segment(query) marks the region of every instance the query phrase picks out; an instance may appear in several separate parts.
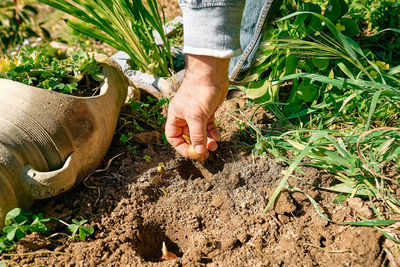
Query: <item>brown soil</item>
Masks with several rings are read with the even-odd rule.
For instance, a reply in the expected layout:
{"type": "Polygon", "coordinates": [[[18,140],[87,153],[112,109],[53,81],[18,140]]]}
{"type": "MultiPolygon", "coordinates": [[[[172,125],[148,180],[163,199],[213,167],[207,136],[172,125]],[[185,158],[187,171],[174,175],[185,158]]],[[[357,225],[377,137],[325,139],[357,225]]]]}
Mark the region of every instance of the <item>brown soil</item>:
{"type": "MultiPolygon", "coordinates": [[[[213,153],[210,159],[202,164],[179,157],[169,146],[156,145],[152,140],[151,145],[139,145],[138,155],[126,153],[113,161],[107,171],[94,174],[87,181],[59,197],[36,203],[34,210],[69,221],[73,218],[86,218],[95,229],[95,234],[85,242],[73,242],[62,236],[47,239],[38,235],[29,236],[19,243],[15,252],[21,256],[1,257],[0,261],[6,259],[21,265],[48,266],[206,266],[396,266],[398,262],[396,246],[372,228],[343,226],[327,222],[319,216],[304,194],[284,191],[275,209],[263,215],[262,211],[287,166],[275,163],[272,159],[252,157],[247,151],[246,144],[241,141],[242,136],[229,113],[235,108],[245,106],[237,96],[225,103],[217,117],[225,133],[218,152],[213,153]],[[162,241],[166,243],[169,250],[179,257],[175,260],[160,262],[162,241]],[[157,165],[161,162],[165,164],[166,172],[157,172],[157,165]],[[153,158],[149,163],[143,160],[144,153],[153,158]]],[[[305,175],[295,174],[304,181],[292,179],[289,184],[302,188],[322,206],[325,214],[337,221],[357,220],[356,211],[369,219],[372,215],[371,211],[359,198],[350,199],[345,207],[332,203],[335,194],[312,189],[308,184],[327,186],[334,180],[324,172],[309,168],[302,168],[305,175]]],[[[255,115],[258,124],[268,125],[271,121],[264,113],[260,112],[255,115]]],[[[123,149],[115,141],[104,164],[123,149]]],[[[250,116],[236,112],[233,116],[243,119],[250,116]]],[[[64,231],[61,227],[55,231],[64,231]]]]}

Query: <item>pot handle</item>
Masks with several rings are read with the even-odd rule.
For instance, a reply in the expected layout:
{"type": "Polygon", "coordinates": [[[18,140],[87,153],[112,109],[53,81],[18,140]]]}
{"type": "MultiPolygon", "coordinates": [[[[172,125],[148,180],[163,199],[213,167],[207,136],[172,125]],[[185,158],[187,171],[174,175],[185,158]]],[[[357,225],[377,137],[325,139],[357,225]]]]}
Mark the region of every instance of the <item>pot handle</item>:
{"type": "Polygon", "coordinates": [[[24,177],[27,188],[31,195],[35,199],[42,199],[52,197],[64,192],[69,189],[75,184],[76,178],[76,170],[75,166],[71,163],[74,157],[73,152],[66,160],[63,166],[59,169],[54,171],[46,172],[42,172],[34,170],[30,165],[25,165],[24,177]]]}

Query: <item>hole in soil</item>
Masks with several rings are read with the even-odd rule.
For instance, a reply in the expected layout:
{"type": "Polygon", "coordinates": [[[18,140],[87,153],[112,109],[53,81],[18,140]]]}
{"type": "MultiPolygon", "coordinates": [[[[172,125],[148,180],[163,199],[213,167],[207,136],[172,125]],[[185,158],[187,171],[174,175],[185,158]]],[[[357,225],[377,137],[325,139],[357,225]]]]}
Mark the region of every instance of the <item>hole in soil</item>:
{"type": "Polygon", "coordinates": [[[324,242],[326,241],[326,238],[322,236],[320,239],[320,247],[324,248],[325,246],[324,242]]]}
{"type": "Polygon", "coordinates": [[[139,233],[139,241],[137,245],[137,251],[142,258],[147,261],[152,262],[159,262],[162,255],[161,250],[163,241],[165,243],[169,251],[180,257],[183,255],[178,245],[168,238],[158,225],[154,224],[148,224],[141,229],[139,233]]]}
{"type": "Polygon", "coordinates": [[[195,167],[192,161],[188,160],[183,160],[185,161],[180,162],[179,166],[176,169],[180,175],[183,179],[188,180],[190,179],[193,180],[197,178],[201,178],[203,179],[204,177],[200,170],[195,167]]]}
{"type": "Polygon", "coordinates": [[[205,264],[212,263],[212,259],[204,257],[202,259],[201,257],[200,263],[205,264]]]}

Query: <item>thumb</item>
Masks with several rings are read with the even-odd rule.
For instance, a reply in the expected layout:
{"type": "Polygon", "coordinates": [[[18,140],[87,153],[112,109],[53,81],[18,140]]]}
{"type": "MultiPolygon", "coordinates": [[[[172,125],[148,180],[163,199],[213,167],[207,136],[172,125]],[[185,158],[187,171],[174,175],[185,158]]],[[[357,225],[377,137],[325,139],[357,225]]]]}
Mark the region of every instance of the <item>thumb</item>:
{"type": "Polygon", "coordinates": [[[196,118],[187,120],[191,142],[194,147],[196,152],[199,154],[203,154],[207,151],[206,146],[207,137],[206,130],[207,121],[206,118],[198,117],[196,118]]]}

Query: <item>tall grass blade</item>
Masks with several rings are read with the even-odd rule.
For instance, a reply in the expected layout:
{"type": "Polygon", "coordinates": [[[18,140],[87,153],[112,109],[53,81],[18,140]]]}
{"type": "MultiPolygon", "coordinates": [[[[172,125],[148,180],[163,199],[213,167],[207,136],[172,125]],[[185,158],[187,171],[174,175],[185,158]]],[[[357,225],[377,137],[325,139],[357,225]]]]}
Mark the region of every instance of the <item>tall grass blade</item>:
{"type": "Polygon", "coordinates": [[[309,200],[314,207],[316,211],[322,219],[323,219],[330,222],[334,222],[334,221],[325,216],[322,211],[317,202],[310,196],[306,193],[300,189],[296,187],[292,186],[287,186],[288,189],[296,191],[304,194],[309,200]]]}
{"type": "Polygon", "coordinates": [[[341,224],[357,226],[385,226],[400,222],[400,221],[394,220],[363,220],[365,221],[346,222],[342,222],[341,224]]]}
{"type": "Polygon", "coordinates": [[[376,109],[377,103],[381,95],[382,91],[378,91],[373,95],[370,108],[368,117],[367,122],[365,126],[365,131],[367,131],[369,129],[372,117],[373,116],[376,109]]]}
{"type": "Polygon", "coordinates": [[[311,149],[309,145],[304,148],[304,149],[296,158],[291,164],[286,172],[284,176],[275,190],[266,207],[263,212],[263,214],[265,214],[273,204],[274,204],[282,189],[285,187],[286,183],[290,176],[296,168],[297,166],[303,159],[308,153],[311,149]]]}

